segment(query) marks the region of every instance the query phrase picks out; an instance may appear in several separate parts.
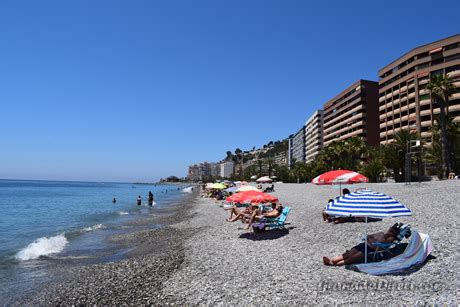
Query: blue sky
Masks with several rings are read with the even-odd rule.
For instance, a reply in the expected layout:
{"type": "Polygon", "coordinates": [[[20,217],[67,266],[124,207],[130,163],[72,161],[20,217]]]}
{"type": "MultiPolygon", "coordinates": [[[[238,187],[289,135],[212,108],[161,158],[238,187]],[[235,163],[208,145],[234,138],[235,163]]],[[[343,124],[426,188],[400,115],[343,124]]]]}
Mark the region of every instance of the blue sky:
{"type": "Polygon", "coordinates": [[[129,181],[151,181],[170,175],[185,176],[188,164],[205,160],[214,161],[224,158],[226,150],[247,149],[286,137],[300,128],[308,117],[325,102],[358,79],[377,80],[377,70],[416,46],[459,33],[460,1],[240,1],[1,1],[0,9],[0,178],[129,181]]]}

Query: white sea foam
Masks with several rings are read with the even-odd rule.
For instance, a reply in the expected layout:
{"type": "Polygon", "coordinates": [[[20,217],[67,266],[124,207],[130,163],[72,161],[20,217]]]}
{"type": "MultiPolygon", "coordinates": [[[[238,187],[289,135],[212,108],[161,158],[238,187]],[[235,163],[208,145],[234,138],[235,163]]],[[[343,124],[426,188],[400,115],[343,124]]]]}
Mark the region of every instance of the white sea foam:
{"type": "Polygon", "coordinates": [[[121,215],[129,215],[129,213],[124,211],[119,211],[118,214],[121,215]]]}
{"type": "Polygon", "coordinates": [[[53,237],[43,237],[36,240],[18,252],[15,257],[16,259],[24,261],[38,258],[41,256],[49,255],[55,253],[61,252],[68,243],[68,241],[64,235],[65,234],[61,234],[53,237]]]}
{"type": "Polygon", "coordinates": [[[88,232],[93,231],[99,229],[101,229],[107,227],[102,224],[98,224],[96,225],[95,225],[88,227],[82,229],[82,232],[88,232]]]}
{"type": "Polygon", "coordinates": [[[187,193],[191,193],[193,188],[194,187],[185,187],[187,188],[183,188],[182,191],[183,192],[187,193]]]}

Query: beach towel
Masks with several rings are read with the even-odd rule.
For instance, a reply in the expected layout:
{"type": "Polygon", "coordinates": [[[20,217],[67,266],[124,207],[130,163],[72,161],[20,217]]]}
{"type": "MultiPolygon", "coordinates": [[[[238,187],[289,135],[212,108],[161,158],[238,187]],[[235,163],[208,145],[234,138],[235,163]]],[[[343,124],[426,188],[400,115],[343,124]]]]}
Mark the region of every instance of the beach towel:
{"type": "Polygon", "coordinates": [[[351,269],[370,274],[371,275],[380,275],[399,272],[403,271],[415,265],[424,263],[426,259],[433,249],[432,243],[429,235],[412,231],[411,240],[403,253],[395,257],[385,261],[364,264],[351,265],[350,268],[351,269]]]}

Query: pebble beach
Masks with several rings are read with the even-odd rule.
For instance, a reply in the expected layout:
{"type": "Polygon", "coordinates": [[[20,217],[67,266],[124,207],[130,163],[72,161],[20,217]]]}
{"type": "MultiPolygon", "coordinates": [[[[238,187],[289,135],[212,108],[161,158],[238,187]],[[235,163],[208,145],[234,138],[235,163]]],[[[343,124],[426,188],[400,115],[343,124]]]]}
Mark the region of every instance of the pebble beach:
{"type": "Polygon", "coordinates": [[[117,262],[77,267],[55,272],[62,275],[59,281],[45,286],[31,297],[24,298],[18,305],[53,304],[224,304],[382,304],[458,304],[456,259],[457,255],[457,230],[456,217],[459,207],[460,181],[436,181],[408,185],[396,183],[366,184],[347,186],[351,190],[365,188],[385,193],[404,203],[414,213],[410,217],[387,219],[366,224],[358,222],[333,225],[322,221],[321,212],[327,199],[337,197],[340,191],[329,186],[316,186],[312,184],[276,184],[274,193],[284,205],[292,208],[286,229],[254,234],[244,229],[246,225],[239,222],[226,222],[229,213],[222,208],[223,203],[199,197],[196,192],[174,210],[154,221],[166,225],[161,228],[115,237],[111,240],[133,247],[128,258],[117,262]],[[373,276],[339,267],[323,266],[322,257],[339,255],[359,243],[366,229],[368,233],[384,231],[397,222],[407,223],[420,232],[429,234],[435,250],[423,265],[397,275],[373,276]]]}

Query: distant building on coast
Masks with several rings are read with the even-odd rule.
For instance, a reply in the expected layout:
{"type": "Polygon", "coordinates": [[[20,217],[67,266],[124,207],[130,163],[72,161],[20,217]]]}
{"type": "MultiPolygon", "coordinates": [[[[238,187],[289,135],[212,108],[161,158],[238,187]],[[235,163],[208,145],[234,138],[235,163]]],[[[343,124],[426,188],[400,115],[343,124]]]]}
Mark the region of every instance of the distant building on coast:
{"type": "Polygon", "coordinates": [[[318,110],[305,122],[305,160],[307,163],[312,162],[322,148],[323,146],[323,110],[318,110]]]}
{"type": "Polygon", "coordinates": [[[212,178],[216,178],[220,177],[221,170],[220,165],[219,163],[209,163],[210,165],[210,175],[212,178]]]}
{"type": "Polygon", "coordinates": [[[220,177],[223,178],[229,178],[233,175],[234,171],[235,164],[233,161],[229,161],[227,162],[223,162],[219,164],[220,170],[220,177]]]}
{"type": "Polygon", "coordinates": [[[305,162],[305,127],[303,127],[298,131],[293,135],[293,136],[289,138],[289,167],[293,164],[298,161],[303,162],[305,162]]]}
{"type": "Polygon", "coordinates": [[[201,181],[212,176],[212,172],[213,172],[212,168],[214,163],[202,162],[203,163],[194,164],[189,166],[188,175],[188,180],[193,181],[201,181]]]}
{"type": "Polygon", "coordinates": [[[375,145],[379,143],[378,116],[378,83],[374,81],[362,80],[358,80],[329,101],[324,106],[323,132],[324,144],[325,147],[334,141],[343,141],[352,137],[361,137],[368,145],[375,145]]]}
{"type": "Polygon", "coordinates": [[[431,76],[442,74],[446,74],[454,80],[455,92],[450,98],[447,112],[452,116],[456,122],[460,122],[460,33],[425,45],[414,48],[379,70],[379,127],[380,131],[379,140],[382,145],[393,141],[395,133],[402,129],[409,129],[419,133],[426,145],[432,142],[430,130],[433,126],[436,117],[439,113],[439,108],[433,104],[429,92],[426,88],[431,76]]]}

